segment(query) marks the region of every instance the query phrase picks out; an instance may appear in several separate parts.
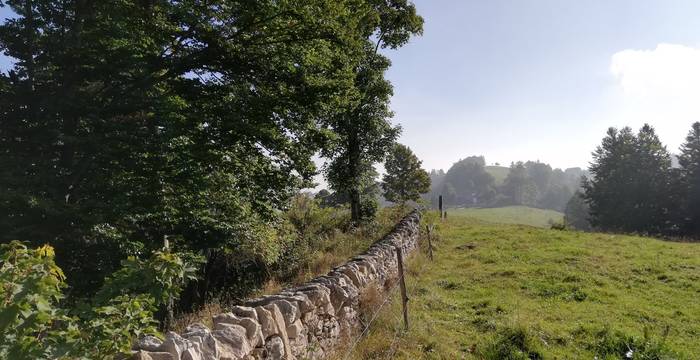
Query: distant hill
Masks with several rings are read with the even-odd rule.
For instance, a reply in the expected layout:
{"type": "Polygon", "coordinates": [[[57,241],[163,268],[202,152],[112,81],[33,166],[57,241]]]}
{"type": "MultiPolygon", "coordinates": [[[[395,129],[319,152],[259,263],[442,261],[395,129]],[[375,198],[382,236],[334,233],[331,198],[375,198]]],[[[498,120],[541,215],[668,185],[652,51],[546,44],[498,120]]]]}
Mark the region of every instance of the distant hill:
{"type": "Polygon", "coordinates": [[[559,169],[538,161],[515,162],[506,167],[496,163],[488,166],[484,156],[469,156],[454,163],[448,170],[434,169],[430,172],[431,183],[431,191],[423,197],[436,209],[441,195],[444,207],[498,207],[520,205],[562,211],[575,192],[580,189],[582,177],[588,176],[587,171],[577,167],[573,168],[559,169]]]}
{"type": "Polygon", "coordinates": [[[502,185],[510,170],[509,167],[499,166],[494,165],[492,166],[485,166],[485,170],[495,178],[495,184],[498,185],[502,185]]]}

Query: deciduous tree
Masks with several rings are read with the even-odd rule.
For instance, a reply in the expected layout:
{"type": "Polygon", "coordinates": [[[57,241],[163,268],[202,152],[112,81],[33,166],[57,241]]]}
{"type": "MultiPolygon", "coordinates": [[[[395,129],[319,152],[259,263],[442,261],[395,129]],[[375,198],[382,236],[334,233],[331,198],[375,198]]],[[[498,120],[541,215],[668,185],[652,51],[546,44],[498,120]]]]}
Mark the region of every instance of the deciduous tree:
{"type": "Polygon", "coordinates": [[[427,193],[430,189],[430,179],[429,175],[425,170],[420,167],[422,163],[411,150],[409,147],[401,144],[395,144],[387,157],[385,164],[386,173],[383,178],[383,183],[384,197],[389,201],[403,205],[409,201],[416,201],[420,199],[421,194],[427,193]]]}
{"type": "Polygon", "coordinates": [[[335,135],[334,146],[321,153],[329,160],[325,169],[327,180],[334,191],[347,193],[350,201],[352,221],[357,222],[366,217],[363,211],[362,189],[374,183],[374,179],[370,174],[374,172],[374,164],[382,161],[399,134],[399,127],[392,125],[389,120],[393,115],[389,108],[389,101],[393,92],[391,84],[383,77],[390,64],[390,60],[377,51],[381,49],[395,49],[406,44],[411,36],[422,32],[423,19],[417,15],[415,6],[406,0],[370,0],[373,11],[365,17],[363,36],[364,41],[362,58],[353,68],[355,74],[354,81],[356,92],[355,102],[345,108],[338,114],[329,118],[329,124],[335,135]]]}
{"type": "MultiPolygon", "coordinates": [[[[358,107],[358,64],[385,69],[387,61],[367,56],[368,38],[379,29],[383,45],[399,46],[415,28],[400,17],[402,1],[324,0],[275,1],[156,1],[8,0],[4,2],[18,15],[0,25],[0,50],[17,61],[13,69],[0,78],[0,239],[24,239],[37,244],[48,240],[57,250],[57,260],[75,291],[93,290],[128,255],[142,256],[161,246],[165,234],[175,248],[197,250],[226,248],[241,257],[263,263],[273,261],[279,250],[275,233],[279,214],[295,191],[309,183],[316,170],[311,156],[330,142],[327,119],[349,106],[364,116],[365,107],[358,107]]],[[[366,98],[382,97],[367,90],[366,98]]]]}

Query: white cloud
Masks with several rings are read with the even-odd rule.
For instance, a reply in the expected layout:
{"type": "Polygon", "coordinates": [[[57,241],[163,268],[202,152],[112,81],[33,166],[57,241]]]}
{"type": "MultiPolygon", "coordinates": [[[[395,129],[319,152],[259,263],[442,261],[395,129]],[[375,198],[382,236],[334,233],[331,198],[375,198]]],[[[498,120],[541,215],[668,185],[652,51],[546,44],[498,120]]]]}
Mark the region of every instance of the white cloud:
{"type": "Polygon", "coordinates": [[[634,50],[630,49],[618,52],[612,56],[610,70],[616,81],[617,91],[614,119],[618,126],[628,125],[638,127],[645,123],[649,123],[656,127],[663,141],[667,144],[670,151],[676,151],[694,121],[700,121],[700,49],[678,44],[659,44],[654,50],[634,50]]]}

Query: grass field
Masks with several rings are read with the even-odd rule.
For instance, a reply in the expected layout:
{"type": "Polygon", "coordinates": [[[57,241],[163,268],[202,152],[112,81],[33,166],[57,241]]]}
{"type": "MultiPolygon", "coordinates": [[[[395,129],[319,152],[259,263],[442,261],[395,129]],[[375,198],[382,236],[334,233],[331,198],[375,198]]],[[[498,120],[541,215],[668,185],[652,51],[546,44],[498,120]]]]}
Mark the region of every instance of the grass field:
{"type": "Polygon", "coordinates": [[[549,227],[554,222],[559,222],[563,220],[563,214],[553,210],[540,209],[521,206],[508,206],[510,207],[490,208],[447,209],[448,218],[453,216],[466,217],[486,222],[508,224],[514,224],[529,225],[539,227],[549,227]]]}
{"type": "Polygon", "coordinates": [[[501,185],[504,181],[508,174],[511,168],[502,166],[498,166],[492,165],[494,166],[485,166],[485,170],[493,176],[495,180],[496,185],[501,185]]]}
{"type": "Polygon", "coordinates": [[[522,225],[494,224],[475,219],[472,212],[452,213],[447,221],[439,225],[441,234],[434,262],[429,262],[423,253],[411,257],[407,279],[411,325],[408,332],[401,332],[400,301],[393,301],[381,314],[353,355],[358,359],[623,359],[700,359],[700,244],[667,242],[649,238],[551,230],[522,225]]]}

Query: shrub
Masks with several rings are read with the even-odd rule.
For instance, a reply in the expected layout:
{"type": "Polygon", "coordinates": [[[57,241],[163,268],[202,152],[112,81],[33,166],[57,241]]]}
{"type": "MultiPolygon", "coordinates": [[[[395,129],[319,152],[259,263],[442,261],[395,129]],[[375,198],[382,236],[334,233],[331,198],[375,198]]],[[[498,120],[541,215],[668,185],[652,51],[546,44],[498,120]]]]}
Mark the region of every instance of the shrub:
{"type": "Polygon", "coordinates": [[[157,251],[147,262],[131,258],[125,262],[123,268],[109,278],[91,306],[84,304],[78,309],[68,309],[59,307],[66,278],[60,268],[55,264],[53,247],[47,245],[31,250],[17,240],[0,246],[0,331],[0,359],[48,359],[75,358],[104,359],[129,350],[133,339],[144,334],[157,334],[153,312],[164,305],[177,294],[187,280],[193,277],[195,266],[184,256],[157,251]]]}

